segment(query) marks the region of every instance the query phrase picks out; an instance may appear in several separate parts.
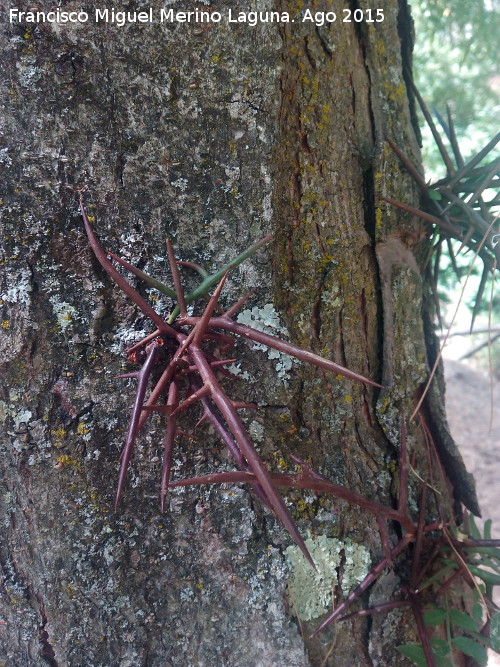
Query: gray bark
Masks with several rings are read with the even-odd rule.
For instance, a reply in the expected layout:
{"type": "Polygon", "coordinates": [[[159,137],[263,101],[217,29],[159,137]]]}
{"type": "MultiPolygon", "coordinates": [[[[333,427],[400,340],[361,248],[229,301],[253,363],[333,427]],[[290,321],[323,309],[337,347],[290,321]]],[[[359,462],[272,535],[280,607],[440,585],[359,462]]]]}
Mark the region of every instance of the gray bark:
{"type": "MultiPolygon", "coordinates": [[[[378,204],[376,192],[415,203],[416,193],[383,139],[386,131],[419,162],[402,66],[410,42],[404,2],[386,2],[384,23],[359,25],[338,22],[320,29],[309,23],[240,25],[163,24],[3,25],[1,35],[3,100],[1,141],[3,245],[1,354],[3,383],[0,410],[4,423],[1,451],[0,665],[21,666],[290,665],[320,664],[334,641],[336,649],[328,664],[403,664],[394,647],[413,632],[384,618],[357,622],[310,643],[305,637],[316,623],[297,624],[285,596],[288,569],[283,553],[291,539],[245,487],[173,490],[164,516],[158,509],[162,422],[152,418],[138,444],[120,510],[112,511],[119,458],[135,382],[114,379],[124,368],[123,348],[152,328],[103,273],[89,249],[79,214],[75,189],[85,184],[88,209],[103,246],[170,284],[164,241],[171,238],[178,256],[215,270],[264,234],[276,231],[276,243],[230,274],[225,304],[256,288],[250,307],[276,304],[293,340],[387,385],[383,395],[296,365],[285,383],[266,354],[239,342],[236,349],[250,380],[233,382],[233,395],[265,406],[245,419],[269,466],[289,465],[287,450],[308,458],[331,479],[384,502],[392,502],[401,413],[410,411],[416,389],[429,371],[425,339],[425,284],[416,248],[426,233],[414,220],[378,204]]],[[[290,491],[288,497],[301,529],[366,545],[374,558],[382,553],[374,520],[336,502],[290,491]]],[[[183,438],[175,456],[174,477],[179,478],[232,466],[213,431],[201,426],[194,441],[183,438]]],[[[422,433],[413,425],[409,438],[419,467],[426,468],[422,433]]],[[[384,600],[398,582],[390,573],[372,595],[384,600]]],[[[297,14],[293,2],[281,1],[279,10],[297,14]]],[[[310,2],[315,11],[332,9],[329,2],[310,2]]],[[[166,299],[154,302],[163,313],[172,306],[166,299]]],[[[250,9],[269,10],[267,3],[256,0],[250,9]]],[[[233,3],[221,2],[216,9],[225,15],[233,3]]],[[[152,0],[155,13],[164,5],[152,0]]]]}

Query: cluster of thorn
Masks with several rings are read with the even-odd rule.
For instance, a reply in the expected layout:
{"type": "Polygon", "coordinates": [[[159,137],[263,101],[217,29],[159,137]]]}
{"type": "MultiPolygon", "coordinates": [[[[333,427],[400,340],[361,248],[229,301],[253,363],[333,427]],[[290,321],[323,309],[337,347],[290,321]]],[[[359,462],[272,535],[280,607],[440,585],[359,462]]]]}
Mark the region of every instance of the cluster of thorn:
{"type": "Polygon", "coordinates": [[[495,226],[498,217],[500,174],[500,158],[496,157],[486,164],[481,164],[500,142],[500,131],[480,151],[466,162],[459,147],[450,107],[448,104],[446,121],[435,111],[452,149],[454,161],[450,155],[428,109],[417,88],[413,85],[413,91],[439,150],[447,173],[445,177],[432,184],[427,184],[410,160],[390,138],[385,138],[420,190],[423,210],[384,196],[378,198],[420,218],[434,227],[437,240],[433,248],[434,254],[433,288],[438,314],[441,319],[435,282],[439,271],[443,243],[446,244],[453,268],[460,282],[461,277],[455,256],[464,249],[470,249],[482,258],[483,270],[472,314],[471,331],[479,310],[489,274],[500,268],[500,235],[495,226]],[[451,243],[452,239],[459,240],[460,246],[456,253],[451,243]],[[486,200],[485,193],[494,191],[493,196],[486,200]]]}
{"type": "Polygon", "coordinates": [[[432,652],[418,599],[418,584],[426,570],[419,565],[423,542],[426,537],[443,528],[441,520],[425,525],[426,484],[423,485],[419,519],[415,524],[408,511],[408,469],[405,425],[402,421],[399,469],[399,501],[396,509],[368,499],[343,486],[332,483],[295,455],[289,456],[301,468],[297,474],[270,473],[258,454],[238,413],[238,409],[258,407],[229,398],[221,382],[221,376],[234,377],[223,367],[236,359],[218,359],[214,354],[214,344],[224,350],[233,345],[232,334],[269,347],[352,380],[377,387],[381,385],[320,356],[233,320],[234,315],[250,295],[246,296],[224,312],[220,313],[217,303],[229,270],[253,254],[273,237],[269,235],[253,245],[215,274],[209,275],[197,265],[176,260],[171,243],[167,241],[168,257],[174,285],[171,289],[103,248],[94,233],[80,195],[80,209],[91,248],[103,268],[120,288],[153,323],[156,330],[126,351],[132,361],[144,360],[140,370],[120,377],[137,378],[137,388],[126,441],[121,456],[115,508],[122,497],[127,473],[138,434],[152,411],[165,415],[166,425],[163,440],[163,459],[160,500],[163,512],[169,487],[229,483],[245,483],[250,485],[263,503],[284,525],[313,568],[314,562],[287,507],[277,489],[283,487],[300,488],[331,495],[367,511],[376,518],[384,556],[365,578],[315,631],[314,636],[331,623],[340,619],[345,611],[409,545],[413,544],[413,571],[403,599],[382,604],[356,614],[366,614],[408,605],[414,614],[420,639],[429,665],[434,665],[432,652]],[[202,420],[209,420],[228,449],[239,470],[174,481],[170,479],[175,436],[186,435],[178,428],[177,419],[186,409],[199,403],[203,410],[202,420]],[[114,267],[109,257],[140,278],[175,300],[177,304],[169,317],[164,320],[114,267]],[[184,293],[178,269],[179,264],[194,268],[201,274],[202,283],[188,295],[184,293]],[[217,286],[200,316],[188,315],[187,304],[205,295],[216,282],[217,286]],[[388,522],[397,522],[403,535],[393,547],[390,542],[388,522]],[[161,375],[147,397],[149,380],[159,365],[161,375]],[[166,359],[159,351],[170,341],[168,348],[176,350],[166,359]]]}
{"type": "Polygon", "coordinates": [[[250,483],[261,500],[281,521],[313,567],[314,563],[291,515],[277,489],[278,483],[269,472],[256,450],[238,412],[240,408],[258,407],[235,401],[228,396],[220,381],[220,375],[232,376],[223,367],[236,359],[217,359],[211,350],[218,344],[224,349],[232,346],[233,339],[228,332],[279,351],[342,376],[376,387],[380,385],[327,359],[233,320],[234,315],[250,295],[240,300],[225,312],[219,313],[217,303],[229,270],[254,253],[263,245],[271,240],[271,234],[256,243],[218,272],[209,276],[199,267],[190,265],[201,273],[203,280],[193,292],[185,295],[172,245],[167,241],[168,257],[174,285],[173,290],[104,249],[94,233],[80,195],[80,208],[89,242],[96,257],[106,272],[156,327],[155,331],[127,351],[129,358],[137,359],[145,353],[145,360],[140,370],[121,377],[133,377],[137,379],[137,388],[126,441],[122,452],[116,500],[116,508],[122,496],[126,477],[137,436],[151,412],[159,412],[166,416],[166,427],[163,442],[163,463],[160,500],[163,511],[169,486],[174,442],[179,433],[177,425],[178,417],[188,408],[199,403],[203,409],[203,419],[209,420],[228,449],[241,473],[251,475],[250,483]],[[169,317],[165,319],[131,286],[112,264],[109,257],[175,300],[177,304],[169,317]],[[204,295],[218,282],[217,286],[200,316],[188,315],[187,304],[204,295]],[[146,398],[149,379],[159,364],[163,364],[159,380],[146,398]],[[166,362],[159,350],[167,340],[177,348],[166,362]]]}

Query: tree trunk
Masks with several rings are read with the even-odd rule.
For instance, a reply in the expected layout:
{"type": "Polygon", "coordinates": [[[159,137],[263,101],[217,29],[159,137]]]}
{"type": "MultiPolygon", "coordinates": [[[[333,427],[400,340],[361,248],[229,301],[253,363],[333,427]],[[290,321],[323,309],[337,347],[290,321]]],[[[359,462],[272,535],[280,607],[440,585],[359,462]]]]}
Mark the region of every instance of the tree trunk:
{"type": "MultiPolygon", "coordinates": [[[[295,342],[385,385],[381,392],[298,364],[287,371],[276,360],[240,341],[236,347],[242,377],[230,386],[231,395],[263,406],[244,419],[270,469],[291,469],[290,451],[311,462],[323,475],[373,500],[393,505],[397,491],[401,420],[411,412],[434,359],[431,303],[425,278],[426,230],[413,218],[378,201],[379,193],[418,206],[416,190],[383,137],[388,134],[418,165],[419,156],[406,81],[410,75],[411,27],[406,0],[386,0],[383,22],[342,22],[348,8],[368,9],[373,3],[334,3],[337,21],[317,27],[292,0],[278,0],[275,10],[289,13],[294,22],[227,23],[231,2],[218,3],[221,22],[159,22],[161,2],[151,0],[154,24],[94,22],[94,0],[90,1],[88,23],[3,23],[1,38],[5,99],[0,160],[3,164],[2,389],[0,409],[3,418],[0,565],[0,664],[13,666],[302,665],[407,664],[394,647],[416,636],[404,610],[331,627],[313,641],[307,638],[319,620],[300,621],[285,591],[290,568],[283,555],[291,537],[244,485],[172,489],[163,515],[158,503],[163,423],[152,417],[138,443],[120,508],[113,512],[119,456],[124,440],[135,381],[113,379],[125,369],[123,349],[151,330],[150,324],[105,275],[89,248],[78,209],[77,190],[85,185],[88,211],[103,246],[170,285],[164,242],[170,237],[180,259],[194,261],[213,272],[264,234],[275,231],[275,242],[229,275],[224,305],[255,289],[246,314],[255,320],[274,305],[295,342]]],[[[307,492],[291,491],[285,494],[301,531],[368,547],[373,564],[383,554],[375,518],[352,506],[307,492]]],[[[173,476],[178,479],[231,466],[214,431],[202,424],[193,440],[182,438],[175,454],[173,476]]],[[[439,389],[434,389],[426,409],[426,424],[459,473],[463,472],[447,435],[439,389]]],[[[421,420],[410,423],[408,440],[413,466],[423,478],[430,475],[421,420]]],[[[385,573],[362,602],[391,598],[405,563],[385,573]]],[[[454,494],[471,505],[474,495],[464,472],[454,494]]],[[[162,313],[170,311],[171,303],[140,287],[162,313]]],[[[331,11],[331,2],[311,1],[311,11],[331,11]]],[[[419,500],[420,482],[410,479],[410,500],[419,500]]],[[[251,9],[266,11],[268,3],[256,0],[251,9]]],[[[448,499],[452,491],[435,479],[448,499]]]]}

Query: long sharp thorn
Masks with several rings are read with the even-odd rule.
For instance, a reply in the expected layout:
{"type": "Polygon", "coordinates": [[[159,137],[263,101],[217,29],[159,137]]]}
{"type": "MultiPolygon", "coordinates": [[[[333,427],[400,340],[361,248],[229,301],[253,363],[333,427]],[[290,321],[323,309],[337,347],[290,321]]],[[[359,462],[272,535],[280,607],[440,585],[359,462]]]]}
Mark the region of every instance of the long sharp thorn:
{"type": "Polygon", "coordinates": [[[155,279],[131,264],[117,255],[109,251],[105,251],[108,256],[109,256],[137,277],[158,290],[170,298],[175,298],[175,291],[170,288],[166,285],[155,279]]]}
{"type": "Polygon", "coordinates": [[[403,163],[405,167],[408,172],[412,177],[419,187],[424,194],[427,194],[428,190],[428,186],[424,179],[418,172],[410,161],[406,156],[390,138],[386,135],[386,140],[394,152],[399,158],[403,163]]]}
{"type": "Polygon", "coordinates": [[[210,394],[210,387],[204,386],[198,390],[193,393],[175,408],[176,409],[172,412],[172,416],[176,415],[183,411],[198,401],[202,398],[210,394]]]}
{"type": "MultiPolygon", "coordinates": [[[[221,438],[228,448],[238,466],[244,471],[249,468],[237,444],[222,422],[217,412],[215,407],[207,397],[200,399],[204,409],[204,415],[199,421],[197,425],[206,419],[209,419],[221,438]]],[[[259,484],[251,482],[251,486],[266,507],[273,512],[272,506],[263,489],[259,484]]],[[[190,385],[195,389],[199,387],[199,380],[193,378],[190,385]]]]}
{"type": "Polygon", "coordinates": [[[416,535],[415,538],[415,545],[413,555],[412,571],[410,581],[410,586],[412,590],[416,588],[417,582],[417,578],[420,566],[420,556],[421,556],[426,514],[426,504],[427,484],[423,482],[419,511],[419,516],[416,535]]]}
{"type": "MultiPolygon", "coordinates": [[[[224,329],[232,332],[249,340],[263,344],[271,348],[276,349],[298,359],[325,369],[348,378],[362,383],[381,388],[381,385],[363,376],[309,351],[301,349],[292,344],[265,333],[257,330],[224,317],[215,317],[210,320],[210,326],[224,329]]],[[[196,324],[200,318],[188,317],[185,324],[196,324]]]]}
{"type": "Polygon", "coordinates": [[[407,437],[405,421],[403,417],[401,425],[401,446],[399,468],[399,481],[398,504],[398,508],[402,515],[407,512],[408,496],[408,470],[407,447],[407,437]]]}
{"type": "Polygon", "coordinates": [[[94,233],[83,203],[83,195],[80,193],[80,209],[83,220],[86,233],[93,252],[103,268],[118,286],[155,325],[163,332],[167,333],[177,339],[177,332],[165,322],[143,298],[123,277],[114,267],[108,259],[107,254],[101,246],[94,233]]]}
{"type": "MultiPolygon", "coordinates": [[[[409,531],[414,531],[414,525],[411,519],[401,515],[398,510],[385,506],[375,501],[371,501],[345,487],[330,482],[321,476],[308,469],[306,473],[295,474],[273,473],[268,473],[274,486],[308,489],[316,492],[327,493],[337,498],[356,505],[368,511],[375,516],[379,515],[398,522],[409,531]]],[[[184,479],[178,485],[212,484],[230,482],[254,483],[259,481],[257,477],[253,472],[245,472],[217,473],[197,478],[184,479]]]]}
{"type": "Polygon", "coordinates": [[[225,359],[221,360],[213,361],[211,363],[212,368],[214,368],[222,366],[233,363],[237,362],[237,358],[232,358],[230,359],[225,359]]]}
{"type": "Polygon", "coordinates": [[[420,640],[426,661],[427,667],[436,667],[436,663],[433,650],[431,646],[420,603],[416,596],[410,591],[409,596],[409,601],[416,623],[418,636],[420,640]]]}
{"type": "Polygon", "coordinates": [[[214,293],[210,299],[201,318],[200,317],[194,330],[194,342],[199,344],[205,335],[209,326],[209,322],[211,318],[221,292],[227,277],[227,272],[226,272],[219,283],[214,293]]]}
{"type": "Polygon", "coordinates": [[[459,169],[464,166],[464,162],[459,146],[455,130],[451,107],[449,103],[446,104],[447,110],[447,114],[449,130],[449,138],[453,151],[456,162],[459,169]]]}
{"type": "Polygon", "coordinates": [[[117,510],[123,491],[127,471],[133,449],[139,426],[139,421],[149,378],[151,371],[156,360],[158,349],[154,343],[150,348],[145,362],[140,372],[136,394],[126,441],[121,458],[119,477],[115,505],[115,511],[117,510]]]}
{"type": "Polygon", "coordinates": [[[223,316],[230,318],[244,305],[249,298],[255,294],[255,290],[253,290],[244,296],[231,306],[228,310],[223,313],[223,316]]]}
{"type": "Polygon", "coordinates": [[[470,173],[474,168],[496,145],[500,140],[500,132],[498,132],[487,145],[466,164],[454,174],[447,184],[450,189],[454,187],[457,183],[470,173]]]}
{"type": "Polygon", "coordinates": [[[378,515],[376,517],[380,535],[382,547],[389,566],[392,565],[390,544],[388,530],[386,520],[383,516],[378,515]]]}
{"type": "Polygon", "coordinates": [[[167,418],[166,430],[164,440],[164,449],[162,469],[162,476],[160,496],[160,508],[162,513],[164,511],[170,476],[173,450],[176,433],[176,419],[172,411],[178,404],[178,392],[176,384],[174,380],[170,385],[167,401],[167,406],[171,413],[167,418]]]}
{"type": "Polygon", "coordinates": [[[470,333],[472,333],[475,321],[480,309],[482,299],[490,271],[488,266],[484,266],[479,285],[475,299],[471,320],[470,333]]]}
{"type": "Polygon", "coordinates": [[[447,169],[449,176],[453,175],[455,171],[453,164],[444,144],[427,107],[417,88],[414,84],[410,83],[411,86],[421,108],[423,114],[429,126],[447,169]]]}
{"type": "Polygon", "coordinates": [[[379,195],[379,199],[408,212],[430,223],[438,226],[451,234],[456,238],[460,238],[459,232],[449,223],[442,219],[427,213],[419,209],[390,198],[379,195]]]}
{"type": "Polygon", "coordinates": [[[153,405],[143,405],[140,410],[148,413],[155,412],[169,416],[173,410],[168,405],[162,404],[157,404],[153,405]]]}
{"type": "Polygon", "coordinates": [[[194,435],[186,431],[180,429],[176,429],[176,435],[182,436],[192,440],[197,440],[197,437],[194,435]]]}
{"type": "Polygon", "coordinates": [[[176,433],[175,424],[175,417],[170,417],[167,421],[166,430],[163,444],[164,448],[162,470],[162,475],[160,497],[160,511],[163,513],[165,509],[165,503],[168,490],[171,467],[173,447],[176,433]]]}
{"type": "Polygon", "coordinates": [[[153,332],[131,347],[126,349],[125,352],[126,355],[129,356],[145,345],[153,340],[162,332],[158,329],[153,332]]]}
{"type": "Polygon", "coordinates": [[[293,539],[313,568],[316,569],[314,562],[285,503],[274,487],[271,476],[263,464],[248,435],[243,424],[231,402],[222,389],[210,365],[205,358],[201,349],[195,340],[190,349],[190,353],[199,370],[203,383],[211,385],[211,397],[223,416],[242,454],[255,474],[257,481],[272,505],[277,516],[283,523],[293,539]]]}
{"type": "Polygon", "coordinates": [[[344,616],[338,619],[339,622],[355,618],[369,615],[377,613],[381,613],[390,611],[393,609],[402,607],[409,606],[410,603],[406,600],[397,600],[378,604],[372,607],[367,609],[363,609],[344,616]]]}
{"type": "Polygon", "coordinates": [[[153,389],[149,397],[141,410],[141,414],[138,427],[142,428],[149,415],[148,408],[155,406],[161,395],[172,379],[176,371],[176,365],[171,363],[167,367],[153,389]]]}
{"type": "Polygon", "coordinates": [[[187,309],[184,291],[183,289],[172,244],[168,238],[166,242],[169,261],[175,288],[177,302],[180,310],[181,317],[187,317],[187,309]]]}
{"type": "Polygon", "coordinates": [[[205,412],[195,425],[195,429],[208,419],[208,416],[206,412],[205,412]]]}
{"type": "MultiPolygon", "coordinates": [[[[314,637],[330,624],[339,618],[351,603],[362,595],[367,588],[376,580],[388,565],[388,561],[385,556],[366,576],[363,580],[333,612],[310,636],[310,639],[314,637]]],[[[411,538],[407,536],[401,540],[390,552],[391,560],[397,557],[406,547],[411,538]]]]}
{"type": "Polygon", "coordinates": [[[187,261],[177,260],[176,263],[181,266],[185,266],[192,269],[197,272],[199,273],[203,280],[207,278],[209,276],[208,272],[199,265],[193,262],[187,261]]]}
{"type": "Polygon", "coordinates": [[[259,407],[258,405],[254,404],[237,401],[232,401],[233,405],[236,409],[258,409],[259,407]]]}

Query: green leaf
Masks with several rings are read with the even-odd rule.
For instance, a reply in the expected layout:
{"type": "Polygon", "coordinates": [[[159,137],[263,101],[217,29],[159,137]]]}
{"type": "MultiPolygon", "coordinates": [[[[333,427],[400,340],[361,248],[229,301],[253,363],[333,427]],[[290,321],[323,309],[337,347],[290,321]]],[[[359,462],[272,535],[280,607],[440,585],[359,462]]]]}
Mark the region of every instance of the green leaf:
{"type": "MultiPolygon", "coordinates": [[[[427,664],[422,646],[419,644],[409,644],[398,646],[397,649],[401,654],[411,660],[418,667],[427,667],[427,664]]],[[[433,639],[431,641],[436,667],[452,667],[452,664],[447,656],[448,656],[450,647],[445,640],[433,639]]]]}
{"type": "Polygon", "coordinates": [[[411,660],[418,667],[426,667],[427,664],[421,644],[408,644],[406,645],[397,646],[397,650],[404,656],[411,660]]]}
{"type": "Polygon", "coordinates": [[[482,665],[486,665],[488,659],[486,650],[479,644],[475,641],[467,637],[460,636],[458,637],[454,637],[451,641],[456,648],[463,653],[473,658],[482,665]]]}
{"type": "Polygon", "coordinates": [[[470,514],[469,517],[469,533],[472,539],[478,540],[482,539],[481,533],[480,532],[477,527],[472,514],[470,514]]]}
{"type": "Polygon", "coordinates": [[[484,538],[487,539],[492,539],[491,536],[492,519],[489,519],[485,521],[484,526],[484,538]]]}
{"type": "MultiPolygon", "coordinates": [[[[472,616],[478,627],[481,622],[482,622],[483,614],[483,608],[480,602],[476,601],[473,606],[472,612],[472,616]]],[[[475,591],[476,593],[477,595],[477,591],[475,591]]]]}
{"type": "Polygon", "coordinates": [[[446,610],[439,608],[437,608],[424,612],[424,622],[426,626],[430,627],[434,627],[444,622],[446,618],[446,610]]]}
{"type": "Polygon", "coordinates": [[[451,609],[449,612],[449,616],[452,623],[460,627],[465,630],[470,631],[477,631],[478,627],[478,623],[473,618],[463,611],[455,609],[451,609]]]}
{"type": "Polygon", "coordinates": [[[496,553],[494,559],[490,557],[483,557],[471,563],[471,564],[484,567],[489,567],[498,572],[500,568],[500,559],[496,558],[496,553]]]}
{"type": "Polygon", "coordinates": [[[483,554],[491,557],[497,561],[495,565],[497,568],[500,561],[500,549],[496,547],[491,547],[469,546],[464,546],[463,549],[466,553],[476,554],[482,557],[483,554]]]}
{"type": "Polygon", "coordinates": [[[438,201],[442,200],[442,195],[438,192],[436,190],[430,189],[428,191],[428,195],[431,200],[438,201]]]}
{"type": "Polygon", "coordinates": [[[496,612],[491,618],[490,625],[490,636],[489,634],[491,648],[498,653],[500,653],[500,612],[496,612]]]}
{"type": "Polygon", "coordinates": [[[450,651],[450,646],[446,640],[438,638],[433,638],[435,639],[431,639],[431,643],[435,656],[439,658],[445,658],[450,651]]]}
{"type": "Polygon", "coordinates": [[[477,567],[470,565],[469,564],[468,568],[472,574],[482,579],[485,583],[495,585],[500,585],[500,576],[477,567]]]}
{"type": "MultiPolygon", "coordinates": [[[[420,586],[419,589],[422,590],[428,587],[445,575],[454,570],[458,569],[458,564],[452,560],[448,560],[446,566],[430,577],[426,579],[420,586]]],[[[444,560],[440,561],[444,563],[444,560]]]]}

